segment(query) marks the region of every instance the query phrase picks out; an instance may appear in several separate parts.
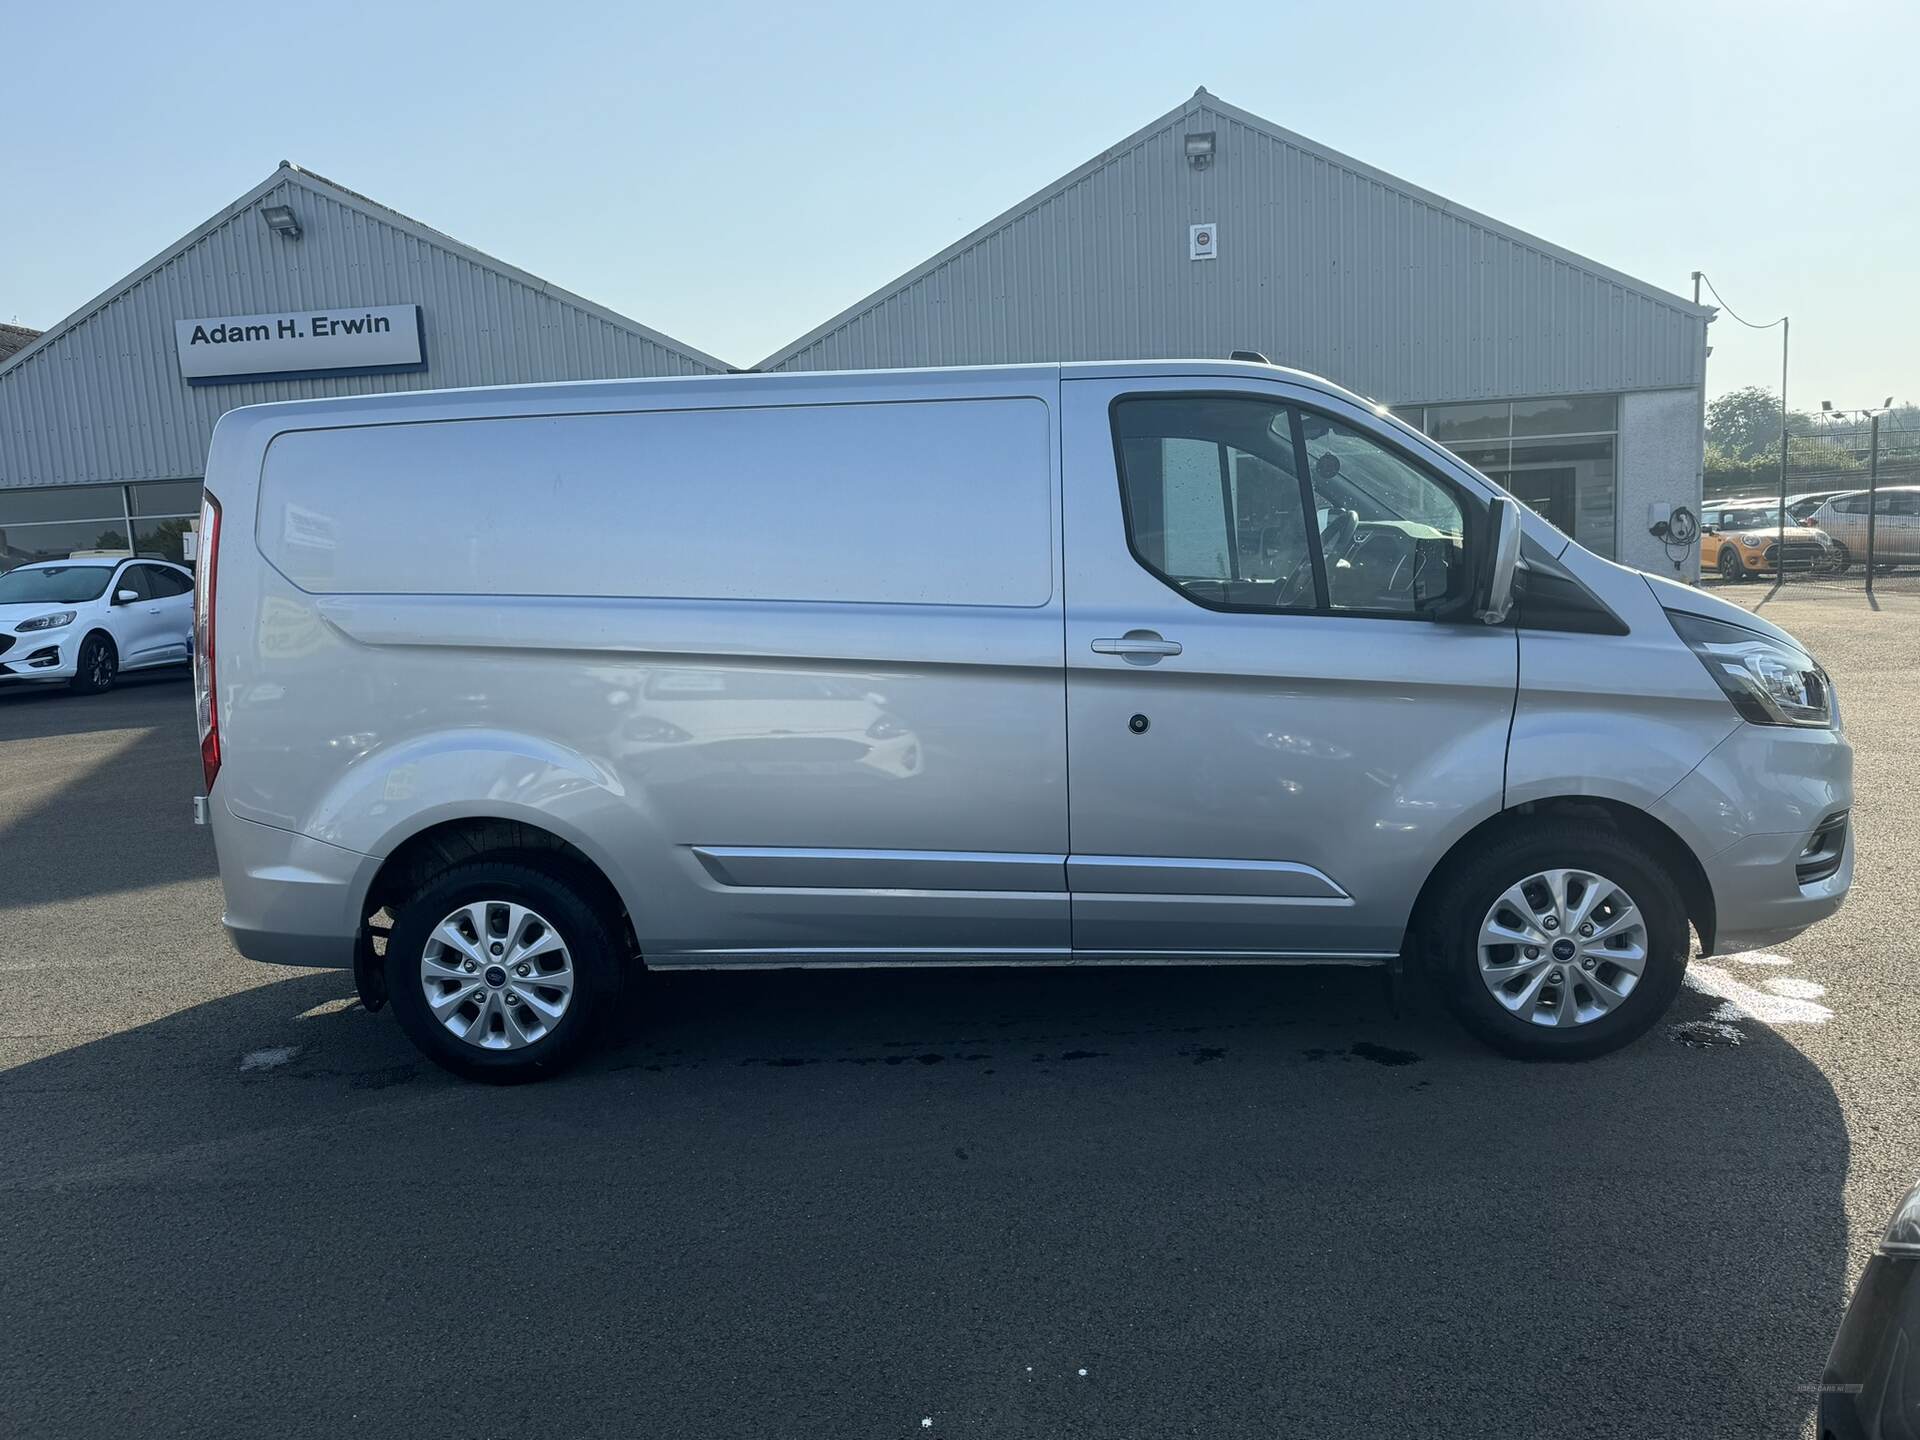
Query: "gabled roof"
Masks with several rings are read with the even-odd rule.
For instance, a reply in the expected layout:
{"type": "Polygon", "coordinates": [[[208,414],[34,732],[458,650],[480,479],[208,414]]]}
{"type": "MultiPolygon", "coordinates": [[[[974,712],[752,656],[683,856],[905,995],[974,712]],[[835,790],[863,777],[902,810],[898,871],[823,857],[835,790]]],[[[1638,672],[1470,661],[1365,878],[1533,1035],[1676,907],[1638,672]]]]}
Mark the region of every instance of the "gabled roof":
{"type": "Polygon", "coordinates": [[[0,323],[0,361],[23,348],[37,338],[41,332],[27,327],[12,324],[0,323]]]}
{"type": "MultiPolygon", "coordinates": [[[[1064,209],[1065,199],[1080,194],[1105,194],[1102,186],[1128,186],[1125,203],[1109,203],[1107,219],[1122,215],[1133,221],[1156,203],[1182,219],[1179,192],[1141,178],[1144,154],[1164,155],[1168,132],[1177,132],[1185,120],[1236,125],[1351,183],[1354,191],[1375,189],[1420,212],[1428,229],[1418,239],[1428,242],[1440,233],[1439,222],[1455,222],[1476,241],[1489,239],[1546,267],[1563,267],[1571,278],[1586,277],[1680,320],[1705,322],[1714,311],[1474,211],[1216,98],[1203,88],[1181,104],[761,361],[756,369],[780,368],[800,358],[800,368],[814,368],[806,352],[842,332],[850,332],[885,306],[994,245],[1048,247],[1063,253],[1055,262],[1062,271],[1090,252],[1070,247],[1088,244],[1075,228],[1092,212],[1064,209]],[[1018,232],[1043,222],[1045,239],[1033,241],[1018,232]]],[[[964,291],[960,280],[940,279],[942,303],[981,303],[981,295],[964,291]]],[[[846,358],[860,344],[828,345],[826,365],[867,362],[846,358]]],[[[888,324],[911,333],[924,316],[889,317],[888,324]]],[[[1024,278],[1025,259],[1002,259],[1003,270],[1024,278]]],[[[933,364],[990,359],[979,353],[938,358],[933,364]]],[[[1239,236],[1223,236],[1222,244],[1245,243],[1243,224],[1239,236]]],[[[1383,208],[1375,214],[1390,222],[1398,218],[1383,208]]],[[[926,363],[880,359],[872,363],[926,363]]],[[[1009,355],[990,358],[1027,359],[1038,357],[1009,355]]]]}
{"type": "Polygon", "coordinates": [[[212,430],[227,409],[263,402],[547,380],[584,380],[725,372],[726,363],[482,252],[321,176],[284,162],[266,179],[0,364],[0,486],[44,486],[195,477],[202,473],[212,430]],[[208,385],[188,384],[180,372],[174,324],[180,319],[403,304],[420,306],[428,368],[396,372],[238,376],[208,385]],[[281,203],[292,206],[301,227],[298,239],[274,233],[259,212],[281,203]]]}
{"type": "Polygon", "coordinates": [[[540,293],[581,310],[711,370],[722,373],[732,368],[725,362],[465,244],[455,238],[290,161],[282,160],[278,168],[258,185],[48,329],[19,350],[0,361],[0,375],[25,360],[189,250],[288,181],[314,192],[328,195],[376,215],[395,228],[457,256],[516,280],[540,293]]]}

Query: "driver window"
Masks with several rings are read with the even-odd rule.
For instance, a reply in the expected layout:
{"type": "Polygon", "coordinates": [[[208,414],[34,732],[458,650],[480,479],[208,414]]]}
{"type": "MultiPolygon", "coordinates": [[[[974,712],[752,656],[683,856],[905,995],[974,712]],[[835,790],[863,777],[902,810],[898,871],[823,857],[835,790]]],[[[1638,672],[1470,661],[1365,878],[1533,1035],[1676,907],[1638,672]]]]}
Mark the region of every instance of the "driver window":
{"type": "Polygon", "coordinates": [[[1317,524],[1323,544],[1330,609],[1411,614],[1426,610],[1465,587],[1464,522],[1461,507],[1452,492],[1431,476],[1363,434],[1327,417],[1304,411],[1301,416],[1317,524]]]}
{"type": "Polygon", "coordinates": [[[1159,578],[1200,603],[1218,608],[1270,611],[1315,609],[1317,597],[1289,408],[1253,398],[1186,396],[1122,400],[1114,411],[1128,539],[1136,559],[1159,578]]]}

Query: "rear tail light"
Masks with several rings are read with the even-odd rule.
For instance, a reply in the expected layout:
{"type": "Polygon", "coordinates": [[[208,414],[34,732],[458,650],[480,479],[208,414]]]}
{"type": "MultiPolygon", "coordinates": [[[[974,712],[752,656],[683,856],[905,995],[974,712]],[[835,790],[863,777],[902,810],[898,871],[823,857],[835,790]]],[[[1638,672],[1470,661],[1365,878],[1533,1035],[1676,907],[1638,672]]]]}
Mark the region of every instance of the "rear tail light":
{"type": "Polygon", "coordinates": [[[194,609],[194,670],[197,716],[205,785],[210,792],[221,766],[221,745],[215,684],[216,666],[216,602],[221,514],[220,504],[211,492],[203,492],[194,609]]]}

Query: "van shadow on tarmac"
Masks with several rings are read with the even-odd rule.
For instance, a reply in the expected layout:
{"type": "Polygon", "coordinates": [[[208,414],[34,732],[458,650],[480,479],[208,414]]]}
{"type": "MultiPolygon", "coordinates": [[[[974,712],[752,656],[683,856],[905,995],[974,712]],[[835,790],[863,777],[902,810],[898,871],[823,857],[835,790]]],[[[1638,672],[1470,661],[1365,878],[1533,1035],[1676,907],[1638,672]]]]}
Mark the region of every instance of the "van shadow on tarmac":
{"type": "MultiPolygon", "coordinates": [[[[1366,973],[1172,970],[664,974],[641,985],[603,1050],[570,1076],[513,1090],[459,1084],[418,1059],[388,1017],[358,1010],[345,975],[297,973],[1,1074],[0,1392],[21,1434],[230,1432],[721,1436],[1407,1434],[1436,1436],[1799,1433],[1844,1294],[1846,1129],[1829,1083],[1790,1043],[1755,1024],[1737,1048],[1698,1050],[1655,1033],[1618,1055],[1583,1065],[1518,1065],[1477,1049],[1441,1016],[1392,1019],[1366,973]]],[[[1688,991],[1671,1020],[1701,1019],[1713,1002],[1688,991]]]]}

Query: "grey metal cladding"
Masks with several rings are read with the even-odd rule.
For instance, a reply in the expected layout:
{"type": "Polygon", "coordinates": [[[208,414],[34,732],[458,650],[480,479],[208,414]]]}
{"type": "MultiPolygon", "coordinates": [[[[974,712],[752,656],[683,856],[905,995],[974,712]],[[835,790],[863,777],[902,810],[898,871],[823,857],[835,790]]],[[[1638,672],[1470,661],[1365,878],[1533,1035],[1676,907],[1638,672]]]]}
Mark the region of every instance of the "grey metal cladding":
{"type": "Polygon", "coordinates": [[[808,370],[1086,359],[1219,357],[1246,347],[1387,401],[1432,401],[1692,386],[1703,379],[1709,310],[1472,212],[1200,92],[1191,100],[762,363],[761,369],[808,370]],[[1194,170],[1184,156],[1184,136],[1199,130],[1217,135],[1212,165],[1194,170]],[[1188,226],[1218,225],[1218,259],[1189,260],[1188,226]]]}
{"type": "Polygon", "coordinates": [[[726,364],[497,260],[309,172],[288,166],[0,365],[0,486],[33,486],[200,476],[215,420],[235,406],[280,400],[519,382],[718,373],[726,364]],[[173,322],[179,318],[416,303],[423,307],[429,368],[423,372],[189,386],[179,376],[173,322]],[[293,206],[304,234],[291,242],[269,230],[256,211],[281,202],[293,206]]]}

